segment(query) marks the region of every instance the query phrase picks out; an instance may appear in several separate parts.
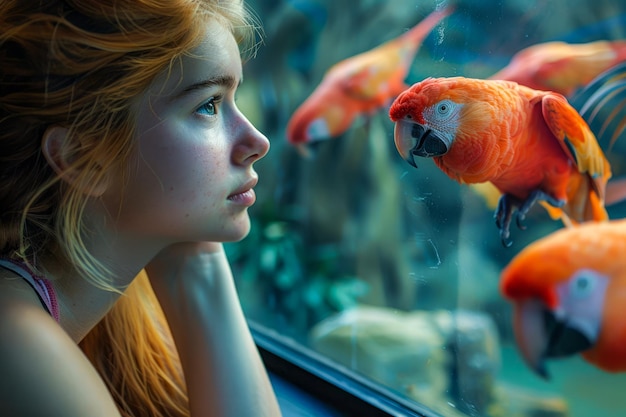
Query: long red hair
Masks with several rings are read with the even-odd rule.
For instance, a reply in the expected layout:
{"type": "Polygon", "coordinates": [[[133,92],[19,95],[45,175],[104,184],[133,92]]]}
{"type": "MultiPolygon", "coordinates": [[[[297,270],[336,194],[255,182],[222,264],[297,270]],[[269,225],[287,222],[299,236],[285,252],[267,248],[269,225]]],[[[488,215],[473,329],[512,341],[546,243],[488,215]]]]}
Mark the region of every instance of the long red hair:
{"type": "MultiPolygon", "coordinates": [[[[217,19],[227,27],[246,51],[254,50],[257,23],[240,0],[1,0],[0,5],[0,168],[0,254],[28,261],[45,274],[46,258],[74,266],[93,284],[109,291],[123,291],[113,286],[111,272],[87,250],[82,237],[89,232],[83,223],[83,212],[89,193],[84,187],[76,188],[59,178],[48,164],[41,151],[42,136],[48,127],[58,124],[68,129],[65,152],[72,164],[68,168],[81,184],[96,188],[111,170],[126,173],[134,141],[135,115],[133,110],[136,99],[160,73],[168,71],[203,38],[207,19],[217,19]]],[[[108,314],[79,344],[104,379],[124,416],[172,417],[189,415],[185,385],[178,357],[165,320],[146,275],[141,273],[108,314]]]]}

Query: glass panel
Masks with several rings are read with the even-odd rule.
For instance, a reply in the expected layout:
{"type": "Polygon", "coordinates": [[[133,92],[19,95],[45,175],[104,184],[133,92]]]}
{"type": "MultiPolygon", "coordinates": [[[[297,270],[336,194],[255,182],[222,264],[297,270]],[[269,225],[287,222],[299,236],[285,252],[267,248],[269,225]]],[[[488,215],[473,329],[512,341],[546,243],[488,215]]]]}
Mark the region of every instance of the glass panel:
{"type": "MultiPolygon", "coordinates": [[[[605,371],[585,360],[574,345],[584,340],[580,333],[570,333],[560,319],[570,313],[562,302],[559,317],[545,324],[541,315],[535,316],[538,330],[550,324],[572,338],[546,352],[545,368],[534,371],[523,358],[521,344],[527,345],[527,359],[538,346],[541,331],[532,329],[523,342],[516,343],[513,305],[500,290],[501,272],[526,247],[565,226],[538,203],[531,207],[519,229],[514,216],[505,248],[494,219],[498,195],[489,187],[461,184],[439,169],[433,158],[410,157],[417,169],[405,161],[394,143],[394,124],[389,116],[389,106],[401,90],[428,77],[506,78],[530,85],[535,75],[534,89],[561,91],[581,113],[586,102],[595,104],[585,114],[614,173],[606,194],[618,201],[607,208],[610,218],[623,218],[625,206],[619,194],[619,180],[623,175],[626,140],[619,136],[623,111],[619,101],[624,95],[619,79],[613,79],[613,89],[576,96],[578,77],[584,85],[612,63],[603,62],[614,53],[607,44],[594,44],[581,61],[571,58],[580,51],[553,47],[512,65],[513,55],[528,47],[554,41],[578,45],[625,37],[626,2],[607,0],[537,1],[457,1],[453,9],[447,1],[375,0],[249,0],[261,20],[266,35],[256,57],[246,64],[237,103],[242,110],[271,140],[271,152],[255,166],[260,174],[257,204],[251,208],[252,232],[243,242],[226,245],[248,317],[446,416],[622,416],[626,407],[626,375],[605,371]],[[322,78],[331,66],[407,33],[418,24],[422,31],[400,48],[389,45],[362,68],[342,69],[352,77],[320,94],[322,78]],[[306,99],[315,101],[309,114],[297,115],[306,99]],[[509,64],[518,73],[496,73],[509,64]],[[538,60],[545,63],[536,74],[531,68],[538,60]],[[396,62],[392,71],[385,72],[385,64],[396,62]],[[400,57],[411,63],[405,69],[400,57]],[[394,80],[407,86],[393,86],[394,80]]],[[[613,353],[602,353],[607,363],[615,363],[626,342],[607,340],[626,334],[618,316],[611,322],[600,314],[619,304],[604,293],[594,304],[585,303],[591,350],[601,345],[615,346],[613,353]]],[[[510,194],[526,197],[527,191],[519,191],[524,182],[561,164],[543,156],[544,146],[530,152],[530,144],[515,154],[527,162],[499,183],[511,186],[510,194]]],[[[587,163],[598,151],[577,150],[577,134],[569,131],[562,150],[552,138],[552,154],[576,153],[565,165],[587,167],[595,176],[580,176],[582,183],[571,187],[596,187],[603,182],[602,166],[587,163]]],[[[413,149],[419,154],[452,152],[450,142],[419,136],[410,123],[398,140],[425,142],[413,149]]],[[[509,103],[483,98],[497,109],[496,121],[524,122],[509,103]]],[[[503,149],[482,145],[462,153],[469,161],[494,160],[503,149]]],[[[471,92],[485,89],[472,83],[463,94],[440,96],[433,103],[449,97],[454,111],[459,101],[478,100],[471,92]]],[[[619,257],[607,253],[599,264],[616,266],[608,281],[620,274],[619,257]]],[[[437,131],[435,111],[450,109],[433,107],[425,123],[437,131]]],[[[530,263],[549,266],[557,255],[549,254],[530,263]]],[[[588,252],[611,240],[602,231],[588,252]]],[[[516,295],[532,293],[526,282],[513,291],[516,295]]],[[[454,138],[462,121],[445,124],[454,138]]],[[[538,283],[557,279],[548,270],[538,283]]],[[[557,121],[535,109],[534,117],[557,121]]],[[[626,56],[626,46],[615,43],[622,58],[626,56]]],[[[546,125],[532,127],[548,137],[546,125]]],[[[577,125],[568,121],[565,130],[577,125]]]]}

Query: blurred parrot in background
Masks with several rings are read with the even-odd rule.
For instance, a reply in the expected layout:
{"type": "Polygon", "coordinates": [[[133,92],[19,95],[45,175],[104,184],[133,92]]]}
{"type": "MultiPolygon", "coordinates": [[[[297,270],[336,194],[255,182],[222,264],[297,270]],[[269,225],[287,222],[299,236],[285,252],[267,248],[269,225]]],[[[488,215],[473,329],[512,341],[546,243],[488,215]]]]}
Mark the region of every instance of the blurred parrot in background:
{"type": "Polygon", "coordinates": [[[312,93],[295,111],[288,122],[286,133],[288,142],[297,147],[302,155],[309,155],[308,143],[336,137],[347,131],[357,116],[361,115],[370,116],[380,109],[389,105],[394,98],[408,87],[404,82],[415,56],[425,38],[442,19],[451,14],[452,9],[447,7],[433,12],[407,32],[373,49],[351,57],[337,63],[326,72],[321,82],[312,93]]]}
{"type": "Polygon", "coordinates": [[[389,111],[390,119],[395,122],[394,139],[399,155],[416,168],[415,157],[433,158],[437,166],[451,178],[461,183],[475,183],[490,182],[502,193],[495,211],[496,222],[503,245],[510,246],[510,225],[514,212],[517,225],[523,230],[522,222],[532,206],[538,201],[545,207],[552,218],[561,218],[565,224],[594,220],[600,221],[608,219],[604,204],[605,186],[611,175],[611,168],[589,127],[562,95],[552,92],[535,90],[507,81],[452,77],[448,78],[429,78],[412,86],[396,98],[389,111]]]}
{"type": "Polygon", "coordinates": [[[503,295],[513,303],[514,313],[513,328],[518,349],[528,366],[544,378],[548,377],[545,363],[546,359],[570,356],[581,352],[584,359],[602,370],[612,372],[626,372],[626,316],[624,309],[626,302],[626,219],[606,222],[590,222],[573,227],[561,229],[530,244],[516,255],[501,274],[500,288],[503,295]]]}
{"type": "Polygon", "coordinates": [[[569,98],[578,90],[588,84],[596,77],[608,69],[626,60],[626,41],[599,41],[575,44],[557,41],[536,44],[521,50],[514,55],[508,65],[488,78],[513,81],[534,89],[553,91],[561,94],[569,98]]]}

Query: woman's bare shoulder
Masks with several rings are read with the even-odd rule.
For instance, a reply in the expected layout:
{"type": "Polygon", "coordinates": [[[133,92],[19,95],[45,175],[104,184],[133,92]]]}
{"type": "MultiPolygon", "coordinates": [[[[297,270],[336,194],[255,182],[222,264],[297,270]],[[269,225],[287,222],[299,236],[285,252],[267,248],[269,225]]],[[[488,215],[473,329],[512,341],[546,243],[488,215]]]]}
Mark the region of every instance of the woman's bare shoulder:
{"type": "Polygon", "coordinates": [[[102,380],[78,347],[41,305],[36,295],[25,281],[8,277],[3,273],[0,279],[0,376],[0,415],[36,415],[91,416],[120,416],[102,380]]]}

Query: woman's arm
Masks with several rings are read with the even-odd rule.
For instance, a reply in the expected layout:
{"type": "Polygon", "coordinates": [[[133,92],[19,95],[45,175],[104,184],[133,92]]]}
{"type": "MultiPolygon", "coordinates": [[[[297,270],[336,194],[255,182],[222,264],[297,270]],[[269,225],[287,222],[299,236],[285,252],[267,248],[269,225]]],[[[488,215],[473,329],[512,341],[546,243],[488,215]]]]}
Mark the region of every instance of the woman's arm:
{"type": "Polygon", "coordinates": [[[1,278],[0,283],[0,416],[56,416],[77,417],[90,416],[109,417],[120,416],[113,399],[94,368],[73,341],[43,308],[35,293],[23,279],[13,279],[1,278]]]}
{"type": "Polygon", "coordinates": [[[267,374],[249,330],[240,304],[229,264],[221,244],[211,243],[189,243],[171,246],[160,253],[146,269],[155,292],[166,316],[180,356],[187,385],[192,416],[281,416],[278,404],[267,374]]]}

